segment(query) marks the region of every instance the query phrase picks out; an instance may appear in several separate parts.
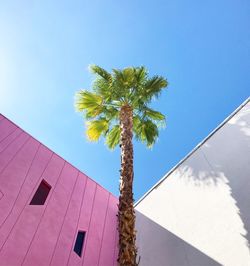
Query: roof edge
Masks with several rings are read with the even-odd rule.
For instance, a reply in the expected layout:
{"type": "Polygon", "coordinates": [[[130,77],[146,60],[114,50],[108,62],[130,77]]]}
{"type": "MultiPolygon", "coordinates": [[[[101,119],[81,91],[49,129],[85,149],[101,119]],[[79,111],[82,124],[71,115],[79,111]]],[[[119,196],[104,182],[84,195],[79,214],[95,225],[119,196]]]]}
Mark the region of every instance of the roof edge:
{"type": "Polygon", "coordinates": [[[235,115],[245,106],[246,106],[249,101],[250,103],[250,97],[248,97],[244,102],[233,111],[230,115],[226,117],[224,121],[223,121],[206,137],[199,143],[182,159],[163,176],[159,181],[142,196],[134,205],[134,208],[155,189],[173,172],[184,162],[196,151],[209,139],[221,128],[235,115]]]}
{"type": "Polygon", "coordinates": [[[96,181],[91,177],[77,167],[72,163],[65,159],[60,155],[45,144],[43,143],[35,137],[30,133],[19,126],[18,124],[7,117],[2,113],[0,111],[0,115],[1,115],[12,124],[21,130],[26,134],[30,136],[33,139],[45,147],[54,154],[70,165],[80,173],[82,174],[92,181],[98,186],[105,190],[106,191],[115,198],[117,199],[119,198],[102,185],[96,181]]]}

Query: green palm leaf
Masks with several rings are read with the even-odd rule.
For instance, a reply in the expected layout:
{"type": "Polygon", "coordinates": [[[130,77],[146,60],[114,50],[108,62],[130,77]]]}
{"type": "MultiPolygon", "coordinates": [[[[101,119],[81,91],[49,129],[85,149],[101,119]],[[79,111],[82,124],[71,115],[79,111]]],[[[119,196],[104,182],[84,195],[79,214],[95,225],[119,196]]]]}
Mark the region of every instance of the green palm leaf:
{"type": "Polygon", "coordinates": [[[139,84],[141,85],[145,80],[147,76],[147,71],[145,67],[144,66],[140,66],[142,67],[135,68],[135,79],[136,79],[138,86],[139,84]]]}
{"type": "Polygon", "coordinates": [[[150,120],[146,120],[144,124],[143,131],[144,136],[145,134],[145,141],[147,145],[147,146],[151,148],[157,139],[159,134],[158,128],[156,124],[155,124],[151,121],[150,120]]]}
{"type": "Polygon", "coordinates": [[[109,82],[111,82],[112,78],[111,74],[109,73],[104,69],[96,65],[90,65],[89,68],[91,72],[98,75],[104,79],[109,82]]]}
{"type": "Polygon", "coordinates": [[[168,84],[167,80],[160,76],[149,77],[147,69],[143,66],[139,67],[130,67],[123,69],[113,69],[111,73],[96,65],[90,65],[91,72],[97,75],[93,83],[93,92],[82,90],[76,94],[76,99],[75,106],[77,110],[84,113],[85,118],[89,121],[87,132],[88,138],[95,141],[99,139],[102,134],[107,136],[106,142],[107,146],[113,149],[119,142],[120,138],[120,131],[117,122],[119,122],[119,114],[122,106],[129,105],[133,111],[133,130],[136,138],[150,147],[155,143],[159,133],[158,128],[165,126],[165,115],[153,109],[148,106],[152,98],[159,96],[162,91],[168,84]],[[109,126],[113,129],[108,131],[109,126]]]}
{"type": "Polygon", "coordinates": [[[142,119],[138,116],[135,116],[133,119],[134,126],[133,130],[137,139],[141,141],[147,145],[148,147],[152,147],[153,143],[154,144],[158,137],[159,133],[157,125],[150,120],[148,119],[142,119]]]}
{"type": "Polygon", "coordinates": [[[145,110],[145,115],[149,117],[154,120],[160,121],[165,120],[165,116],[161,113],[150,108],[146,107],[145,110]]]}
{"type": "Polygon", "coordinates": [[[144,107],[143,117],[147,119],[152,120],[157,126],[158,127],[164,128],[166,125],[166,120],[165,115],[164,115],[161,113],[148,107],[144,107]]]}
{"type": "Polygon", "coordinates": [[[100,120],[95,120],[87,122],[87,129],[86,133],[89,140],[92,141],[98,141],[98,140],[103,133],[105,135],[108,130],[109,124],[107,120],[105,119],[98,119],[100,120]]]}
{"type": "Polygon", "coordinates": [[[94,82],[93,84],[93,88],[94,92],[102,97],[105,101],[110,102],[112,101],[112,84],[107,81],[106,80],[101,78],[97,78],[94,82]]]}
{"type": "Polygon", "coordinates": [[[121,130],[119,125],[115,125],[107,134],[106,138],[106,142],[107,146],[111,149],[113,149],[119,144],[120,140],[120,136],[121,130]]]}
{"type": "Polygon", "coordinates": [[[155,97],[157,98],[161,92],[163,88],[167,87],[168,83],[166,79],[160,76],[154,76],[146,81],[145,85],[145,89],[142,94],[143,96],[143,100],[146,102],[150,101],[153,98],[151,97],[155,97]]]}
{"type": "Polygon", "coordinates": [[[97,94],[93,93],[90,92],[85,90],[80,90],[82,91],[77,92],[76,97],[76,101],[75,106],[76,110],[81,111],[85,111],[86,113],[86,117],[89,118],[93,118],[95,117],[101,113],[103,108],[102,104],[103,100],[101,96],[97,94]]]}

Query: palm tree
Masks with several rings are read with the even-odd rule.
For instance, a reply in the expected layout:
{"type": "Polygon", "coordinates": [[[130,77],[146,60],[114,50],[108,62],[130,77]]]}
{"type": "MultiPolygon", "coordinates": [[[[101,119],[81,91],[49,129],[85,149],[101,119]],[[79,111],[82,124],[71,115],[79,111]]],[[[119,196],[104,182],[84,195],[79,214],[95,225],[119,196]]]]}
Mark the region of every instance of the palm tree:
{"type": "Polygon", "coordinates": [[[135,213],[133,205],[134,201],[133,196],[133,180],[134,176],[133,167],[133,145],[132,141],[134,133],[137,140],[143,141],[149,148],[154,144],[158,136],[158,128],[165,124],[165,116],[161,113],[150,108],[149,104],[153,98],[157,98],[160,94],[163,88],[167,87],[168,83],[166,79],[160,76],[149,77],[145,67],[129,67],[122,70],[117,69],[113,69],[111,73],[96,65],[91,65],[90,69],[96,76],[93,85],[93,92],[82,90],[76,93],[76,109],[84,114],[87,123],[87,136],[90,141],[96,141],[103,135],[106,139],[106,143],[109,148],[114,149],[119,143],[121,148],[121,159],[120,182],[119,188],[120,192],[118,210],[119,251],[118,258],[118,262],[120,266],[134,266],[139,264],[136,262],[137,250],[136,246],[135,221],[135,213]]]}

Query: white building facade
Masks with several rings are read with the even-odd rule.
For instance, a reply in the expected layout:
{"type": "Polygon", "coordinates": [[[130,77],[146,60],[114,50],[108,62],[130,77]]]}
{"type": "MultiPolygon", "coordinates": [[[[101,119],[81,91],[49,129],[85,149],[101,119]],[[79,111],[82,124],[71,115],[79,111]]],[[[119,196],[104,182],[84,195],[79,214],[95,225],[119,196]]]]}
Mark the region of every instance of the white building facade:
{"type": "Polygon", "coordinates": [[[144,196],[136,203],[137,219],[137,244],[139,248],[140,266],[206,266],[215,265],[238,266],[250,266],[250,140],[250,99],[248,99],[228,118],[186,157],[164,177],[144,196]]]}

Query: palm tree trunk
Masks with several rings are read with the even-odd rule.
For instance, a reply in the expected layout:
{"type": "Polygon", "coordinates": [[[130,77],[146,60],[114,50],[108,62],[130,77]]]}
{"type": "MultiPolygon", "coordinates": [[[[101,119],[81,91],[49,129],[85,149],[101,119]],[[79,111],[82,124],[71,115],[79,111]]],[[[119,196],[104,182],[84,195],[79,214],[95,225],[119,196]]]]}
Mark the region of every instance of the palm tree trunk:
{"type": "Polygon", "coordinates": [[[121,107],[120,116],[121,138],[121,165],[120,188],[119,186],[120,193],[118,209],[118,221],[119,243],[119,249],[118,262],[120,266],[137,266],[136,259],[137,251],[135,243],[136,239],[135,228],[135,213],[133,205],[134,201],[133,196],[133,179],[134,175],[133,168],[133,145],[132,141],[133,135],[133,117],[132,108],[127,105],[121,107]]]}

